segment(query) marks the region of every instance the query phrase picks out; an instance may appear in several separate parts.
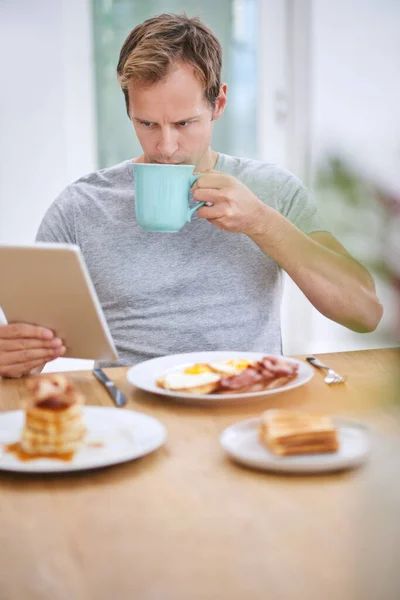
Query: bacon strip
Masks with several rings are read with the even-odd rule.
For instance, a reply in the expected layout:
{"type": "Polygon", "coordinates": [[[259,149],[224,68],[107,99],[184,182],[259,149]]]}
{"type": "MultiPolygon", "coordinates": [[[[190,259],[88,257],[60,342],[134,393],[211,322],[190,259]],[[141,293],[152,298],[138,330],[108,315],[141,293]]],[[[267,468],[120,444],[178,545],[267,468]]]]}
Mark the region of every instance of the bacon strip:
{"type": "Polygon", "coordinates": [[[275,382],[279,386],[291,381],[296,376],[298,369],[298,365],[276,357],[265,356],[253,366],[249,366],[239,374],[228,377],[224,377],[221,379],[217,393],[244,393],[267,390],[276,387],[275,382]]]}
{"type": "Polygon", "coordinates": [[[231,390],[238,390],[244,387],[258,383],[263,381],[263,376],[255,367],[249,366],[240,373],[236,375],[226,377],[222,377],[220,381],[220,387],[231,390]]]}

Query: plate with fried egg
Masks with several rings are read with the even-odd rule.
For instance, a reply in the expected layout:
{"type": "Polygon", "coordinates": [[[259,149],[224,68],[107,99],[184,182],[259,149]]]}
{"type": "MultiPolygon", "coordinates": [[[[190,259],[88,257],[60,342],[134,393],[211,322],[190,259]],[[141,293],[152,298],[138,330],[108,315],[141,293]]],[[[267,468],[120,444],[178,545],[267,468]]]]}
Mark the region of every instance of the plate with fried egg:
{"type": "Polygon", "coordinates": [[[289,390],[305,384],[313,377],[313,370],[309,364],[296,359],[256,352],[219,351],[208,351],[177,354],[160,357],[141,362],[128,370],[127,379],[136,388],[183,402],[197,404],[226,404],[239,403],[245,399],[256,398],[289,390]]]}

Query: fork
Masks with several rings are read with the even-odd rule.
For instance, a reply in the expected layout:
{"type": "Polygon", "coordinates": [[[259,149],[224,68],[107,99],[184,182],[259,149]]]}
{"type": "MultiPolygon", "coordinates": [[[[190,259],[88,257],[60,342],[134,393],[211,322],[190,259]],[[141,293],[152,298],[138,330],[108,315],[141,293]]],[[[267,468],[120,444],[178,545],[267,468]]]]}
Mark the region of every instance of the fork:
{"type": "Polygon", "coordinates": [[[315,367],[321,369],[327,370],[327,374],[324,379],[325,383],[329,384],[342,383],[345,381],[345,378],[337,373],[314,357],[312,356],[305,359],[315,367]]]}

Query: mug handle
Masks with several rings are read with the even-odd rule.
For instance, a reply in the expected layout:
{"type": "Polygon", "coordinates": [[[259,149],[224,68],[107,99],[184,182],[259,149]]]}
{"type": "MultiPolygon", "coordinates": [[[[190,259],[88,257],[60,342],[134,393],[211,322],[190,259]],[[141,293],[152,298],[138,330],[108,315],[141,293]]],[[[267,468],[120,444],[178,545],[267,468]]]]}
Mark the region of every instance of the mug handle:
{"type": "MultiPolygon", "coordinates": [[[[205,202],[199,202],[188,210],[187,221],[188,222],[190,222],[192,217],[193,213],[201,207],[205,205],[205,202]]],[[[191,188],[200,176],[200,174],[196,174],[198,175],[192,175],[191,188]]]]}

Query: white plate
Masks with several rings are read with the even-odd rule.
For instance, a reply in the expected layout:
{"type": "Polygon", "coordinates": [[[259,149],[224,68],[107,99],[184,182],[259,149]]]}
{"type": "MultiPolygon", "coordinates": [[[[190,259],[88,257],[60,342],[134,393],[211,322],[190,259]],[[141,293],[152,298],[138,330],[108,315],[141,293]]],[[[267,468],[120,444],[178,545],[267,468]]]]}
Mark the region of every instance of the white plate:
{"type": "Polygon", "coordinates": [[[166,441],[166,429],[158,420],[139,412],[108,407],[84,407],[85,420],[88,432],[87,443],[102,443],[102,447],[95,447],[87,445],[78,451],[69,463],[58,459],[42,458],[25,462],[20,460],[13,454],[4,450],[3,446],[20,440],[24,419],[24,413],[20,410],[0,413],[0,470],[38,473],[75,471],[102,467],[128,461],[142,456],[155,450],[166,441]]]}
{"type": "Polygon", "coordinates": [[[319,473],[340,470],[355,467],[364,462],[368,455],[370,446],[368,431],[366,427],[359,423],[343,419],[335,419],[335,424],[338,428],[340,448],[337,452],[329,454],[313,454],[293,456],[278,456],[271,452],[258,441],[258,428],[261,422],[261,418],[253,418],[233,425],[224,430],[220,437],[220,441],[223,447],[230,456],[241,464],[257,469],[291,473],[319,473]]]}
{"type": "Polygon", "coordinates": [[[226,404],[239,403],[244,399],[255,398],[278,393],[295,388],[304,384],[312,378],[314,373],[312,367],[307,363],[292,358],[278,357],[299,365],[297,377],[289,383],[278,388],[264,391],[238,394],[195,394],[171,391],[160,388],[156,384],[156,379],[163,375],[166,371],[185,368],[197,363],[206,363],[218,360],[237,358],[252,360],[258,360],[269,354],[257,352],[218,351],[210,352],[196,352],[172,355],[151,359],[140,363],[129,369],[127,373],[127,378],[129,382],[138,388],[146,391],[182,401],[187,403],[218,404],[226,404]]]}

